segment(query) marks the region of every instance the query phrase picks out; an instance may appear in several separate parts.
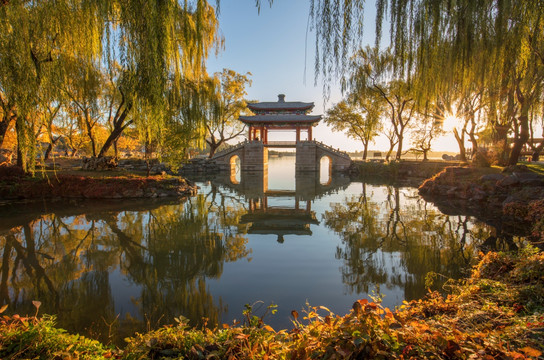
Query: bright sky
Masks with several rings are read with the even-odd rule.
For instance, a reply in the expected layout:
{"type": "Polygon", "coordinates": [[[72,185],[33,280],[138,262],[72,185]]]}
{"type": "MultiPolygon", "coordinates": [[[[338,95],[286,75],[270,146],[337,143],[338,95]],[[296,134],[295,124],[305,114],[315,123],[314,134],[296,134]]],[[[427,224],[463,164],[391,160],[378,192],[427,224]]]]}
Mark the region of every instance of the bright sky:
{"type": "MultiPolygon", "coordinates": [[[[249,99],[260,101],[277,101],[277,95],[281,93],[286,94],[286,101],[315,102],[314,114],[322,114],[342,97],[339,84],[331,84],[331,98],[325,103],[323,99],[323,87],[321,82],[314,84],[315,42],[315,32],[307,31],[310,0],[275,0],[271,8],[264,0],[259,14],[255,6],[255,0],[226,0],[221,2],[219,19],[221,32],[225,40],[225,48],[217,57],[211,56],[208,62],[208,68],[211,73],[227,68],[234,70],[239,73],[251,72],[252,86],[247,90],[249,99]]],[[[334,132],[324,124],[320,124],[313,131],[314,139],[347,151],[362,151],[362,144],[349,138],[343,133],[334,132]]],[[[367,4],[363,46],[374,43],[374,8],[367,4]]],[[[387,150],[388,145],[387,140],[380,138],[370,147],[373,149],[387,150]]],[[[456,150],[455,141],[452,137],[439,146],[440,150],[452,149],[456,150]]],[[[294,133],[285,135],[287,140],[294,140],[294,133]]]]}

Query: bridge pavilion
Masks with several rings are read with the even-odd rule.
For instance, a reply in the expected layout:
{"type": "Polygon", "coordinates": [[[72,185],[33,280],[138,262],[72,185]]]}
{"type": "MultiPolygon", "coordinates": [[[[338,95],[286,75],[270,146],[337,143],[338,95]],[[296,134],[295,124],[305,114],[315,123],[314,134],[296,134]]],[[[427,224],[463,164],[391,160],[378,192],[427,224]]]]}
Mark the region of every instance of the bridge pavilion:
{"type": "Polygon", "coordinates": [[[314,102],[285,102],[285,95],[279,94],[277,102],[262,102],[248,104],[249,109],[255,114],[250,116],[240,116],[239,120],[248,126],[249,132],[247,140],[215,154],[212,160],[220,169],[231,170],[235,167],[236,159],[239,159],[242,171],[259,171],[267,173],[268,165],[268,148],[296,148],[296,159],[295,163],[296,171],[319,171],[321,158],[326,157],[329,161],[329,171],[346,171],[352,163],[348,154],[324,144],[313,140],[312,133],[313,126],[317,125],[321,119],[321,115],[309,115],[314,106],[314,102]],[[269,142],[268,137],[269,132],[276,130],[296,130],[296,141],[280,142],[269,142]]]}
{"type": "Polygon", "coordinates": [[[269,102],[249,103],[248,108],[256,115],[250,116],[240,116],[238,119],[248,126],[249,130],[248,139],[250,141],[260,140],[265,145],[269,145],[268,138],[268,134],[270,130],[296,130],[296,146],[301,140],[301,132],[307,132],[307,141],[312,141],[312,127],[318,124],[321,119],[321,115],[308,115],[314,107],[314,102],[285,102],[285,94],[279,94],[277,102],[269,102]]]}

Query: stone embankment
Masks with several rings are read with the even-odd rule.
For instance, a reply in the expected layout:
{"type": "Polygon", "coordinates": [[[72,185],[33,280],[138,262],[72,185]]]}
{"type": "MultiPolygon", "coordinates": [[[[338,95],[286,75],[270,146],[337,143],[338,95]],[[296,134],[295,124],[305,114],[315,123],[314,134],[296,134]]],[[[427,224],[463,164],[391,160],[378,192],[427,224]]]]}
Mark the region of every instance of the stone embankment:
{"type": "Polygon", "coordinates": [[[179,171],[183,174],[201,174],[216,173],[220,171],[220,167],[214,161],[207,158],[193,158],[188,161],[179,171]]]}
{"type": "Polygon", "coordinates": [[[76,164],[76,168],[83,170],[97,171],[120,169],[131,171],[148,172],[152,175],[159,175],[163,174],[176,175],[172,170],[171,167],[164,163],[160,163],[158,159],[152,159],[146,162],[144,159],[123,159],[117,160],[113,157],[108,156],[104,157],[83,157],[81,160],[81,164],[76,164]]]}
{"type": "Polygon", "coordinates": [[[456,209],[461,209],[465,214],[474,215],[480,218],[493,219],[497,222],[504,223],[516,228],[529,230],[526,235],[540,240],[544,238],[544,176],[534,172],[523,165],[519,165],[506,168],[501,172],[497,169],[487,168],[487,169],[467,167],[449,167],[432,178],[425,181],[419,188],[420,194],[437,205],[443,212],[450,213],[456,209]]]}

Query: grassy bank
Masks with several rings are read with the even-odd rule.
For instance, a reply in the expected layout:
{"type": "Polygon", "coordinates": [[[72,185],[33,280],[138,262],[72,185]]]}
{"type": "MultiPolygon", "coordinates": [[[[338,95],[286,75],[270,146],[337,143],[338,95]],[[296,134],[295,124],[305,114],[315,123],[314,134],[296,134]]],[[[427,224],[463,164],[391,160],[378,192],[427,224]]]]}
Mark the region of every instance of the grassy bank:
{"type": "Polygon", "coordinates": [[[262,319],[251,314],[250,307],[245,314],[245,323],[212,330],[190,329],[181,318],[177,324],[129,338],[126,349],[112,349],[97,342],[64,332],[55,328],[54,319],[48,316],[34,317],[4,316],[0,324],[0,357],[10,359],[40,358],[135,359],[183,358],[194,359],[332,359],[355,358],[390,359],[517,359],[538,358],[544,353],[544,254],[529,246],[516,254],[494,253],[482,254],[478,265],[474,267],[470,278],[446,284],[447,296],[431,291],[424,299],[408,302],[393,311],[371,301],[363,300],[356,301],[348,314],[341,316],[332,313],[324,307],[311,307],[301,315],[293,311],[293,329],[277,331],[264,324],[262,319]]]}
{"type": "Polygon", "coordinates": [[[121,171],[95,171],[91,172],[57,171],[40,172],[33,177],[25,174],[19,167],[0,167],[0,199],[7,200],[29,199],[33,200],[63,198],[96,199],[150,198],[157,197],[177,197],[195,194],[196,187],[182,178],[167,175],[143,176],[136,173],[121,171]]]}

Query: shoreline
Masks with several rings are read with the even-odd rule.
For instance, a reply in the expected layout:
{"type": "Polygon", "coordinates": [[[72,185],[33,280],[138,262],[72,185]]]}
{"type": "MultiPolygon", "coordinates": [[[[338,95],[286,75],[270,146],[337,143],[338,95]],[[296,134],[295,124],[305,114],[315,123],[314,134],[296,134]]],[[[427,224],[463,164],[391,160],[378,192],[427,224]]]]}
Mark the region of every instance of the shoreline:
{"type": "Polygon", "coordinates": [[[500,170],[496,168],[448,167],[431,178],[424,181],[419,188],[419,192],[425,200],[433,203],[445,214],[458,214],[471,215],[484,220],[494,222],[502,227],[522,233],[533,243],[543,246],[544,234],[544,175],[535,172],[524,165],[517,165],[500,170]]]}

